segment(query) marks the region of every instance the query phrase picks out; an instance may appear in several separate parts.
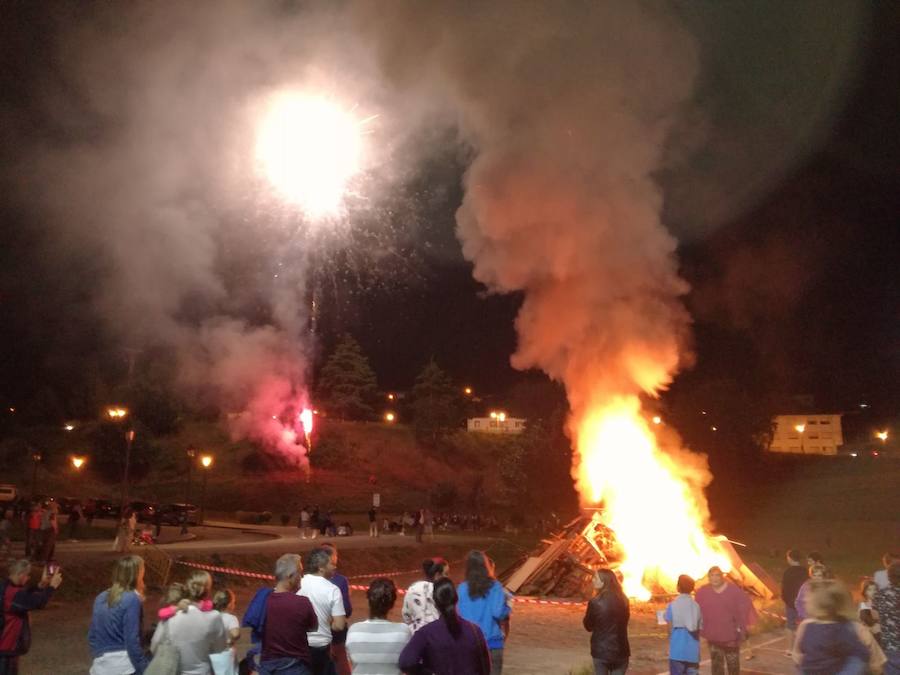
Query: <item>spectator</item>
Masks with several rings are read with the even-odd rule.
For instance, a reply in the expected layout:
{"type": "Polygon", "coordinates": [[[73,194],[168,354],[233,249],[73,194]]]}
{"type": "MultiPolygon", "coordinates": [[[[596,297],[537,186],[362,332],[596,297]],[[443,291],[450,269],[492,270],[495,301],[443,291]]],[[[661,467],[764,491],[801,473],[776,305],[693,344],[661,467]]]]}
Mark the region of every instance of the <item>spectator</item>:
{"type": "Polygon", "coordinates": [[[507,592],[495,578],[493,561],[482,551],[470,551],[466,563],[466,581],[459,586],[459,616],[476,624],[481,628],[490,652],[492,666],[491,671],[492,675],[501,675],[503,665],[503,650],[505,638],[509,630],[509,620],[511,609],[507,592]]]}
{"type": "Polygon", "coordinates": [[[251,672],[257,670],[257,658],[260,654],[261,647],[265,627],[266,607],[269,595],[273,592],[273,588],[267,587],[258,590],[249,603],[242,620],[242,626],[251,628],[250,642],[251,646],[246,653],[242,663],[246,665],[251,672]]]}
{"type": "Polygon", "coordinates": [[[424,525],[424,514],[423,510],[416,510],[413,515],[414,522],[413,523],[416,541],[418,543],[422,543],[423,539],[424,525]]]}
{"type": "Polygon", "coordinates": [[[141,674],[149,663],[141,644],[143,616],[144,560],[138,556],[124,556],[117,561],[113,571],[111,587],[96,596],[88,638],[93,658],[90,675],[126,675],[130,673],[141,674]]]}
{"type": "Polygon", "coordinates": [[[153,521],[154,527],[154,531],[153,536],[157,543],[160,537],[163,524],[163,514],[160,508],[156,508],[154,512],[153,521]]]}
{"type": "Polygon", "coordinates": [[[794,605],[798,617],[800,621],[807,619],[806,598],[816,586],[821,584],[825,580],[831,578],[831,574],[824,564],[819,563],[815,563],[810,566],[808,571],[809,577],[801,586],[798,592],[794,605]]]}
{"type": "Polygon", "coordinates": [[[312,532],[310,539],[314,539],[318,536],[320,524],[320,511],[318,505],[315,505],[310,513],[310,525],[312,532]]]}
{"type": "Polygon", "coordinates": [[[40,503],[36,503],[31,506],[26,525],[25,557],[33,559],[37,556],[42,545],[41,536],[41,526],[43,518],[43,508],[40,503]]]}
{"type": "Polygon", "coordinates": [[[881,645],[887,658],[885,666],[885,675],[900,675],[900,562],[893,562],[887,571],[888,575],[889,587],[885,589],[880,589],[876,592],[873,602],[873,607],[878,613],[881,625],[881,645]]]}
{"type": "Polygon", "coordinates": [[[56,502],[51,502],[43,511],[41,519],[40,530],[40,559],[45,562],[53,560],[55,552],[55,545],[59,529],[58,516],[58,506],[56,502]]]}
{"type": "Polygon", "coordinates": [[[377,522],[377,511],[374,505],[368,510],[369,533],[369,537],[379,537],[379,530],[377,522]]]}
{"type": "Polygon", "coordinates": [[[434,514],[427,508],[422,511],[422,515],[424,527],[424,531],[427,536],[429,536],[430,540],[434,541],[434,514]]]}
{"type": "Polygon", "coordinates": [[[131,543],[133,530],[129,525],[132,514],[127,510],[120,518],[117,529],[117,533],[114,543],[113,551],[119,553],[123,553],[128,551],[131,543]]]}
{"type": "Polygon", "coordinates": [[[259,675],[309,675],[312,671],[312,659],[307,636],[318,629],[316,613],[308,598],[299,594],[303,569],[300,556],[295,554],[284,554],[277,560],[275,569],[276,587],[267,595],[265,613],[267,618],[266,629],[262,637],[262,651],[259,675]]]}
{"type": "Polygon", "coordinates": [[[787,654],[791,653],[798,624],[798,614],[795,604],[801,587],[808,578],[808,570],[802,563],[803,557],[799,551],[792,549],[787,552],[786,558],[788,566],[782,575],[781,596],[785,606],[787,639],[787,654]]]}
{"type": "Polygon", "coordinates": [[[49,568],[45,567],[37,587],[28,586],[32,563],[26,558],[11,562],[8,569],[8,578],[0,584],[0,599],[2,599],[2,631],[0,631],[0,672],[4,675],[18,675],[19,657],[27,654],[31,646],[30,611],[44,608],[52,595],[62,582],[61,572],[57,570],[53,575],[49,574],[49,568]]]}
{"type": "Polygon", "coordinates": [[[449,575],[449,564],[445,559],[437,557],[424,560],[422,564],[425,579],[413,583],[406,592],[402,608],[402,616],[404,623],[408,625],[413,633],[439,618],[439,614],[433,600],[433,586],[436,581],[449,575]]]}
{"type": "Polygon", "coordinates": [[[737,675],[740,671],[740,646],[748,637],[748,629],[756,619],[756,612],[747,594],[736,586],[726,581],[724,574],[719,567],[713,566],[708,573],[709,584],[700,588],[695,595],[696,602],[700,606],[702,622],[701,634],[707,641],[710,652],[712,675],[724,675],[727,667],[728,675],[737,675]]]}
{"type": "Polygon", "coordinates": [[[192,573],[185,584],[184,591],[189,604],[186,611],[178,613],[166,622],[158,624],[151,641],[151,651],[155,651],[159,643],[167,636],[179,653],[180,673],[184,675],[212,675],[210,655],[224,651],[227,646],[227,635],[220,613],[216,611],[203,611],[199,604],[209,599],[213,579],[208,572],[198,570],[192,573]]]}
{"type": "MultiPolygon", "coordinates": [[[[331,552],[331,560],[334,570],[329,579],[340,591],[346,618],[349,619],[352,615],[352,606],[348,578],[337,571],[338,559],[338,551],[334,544],[327,542],[322,542],[321,547],[331,552]]],[[[332,631],[331,653],[338,675],[350,675],[351,672],[346,650],[347,628],[342,631],[332,631]]]]}
{"type": "Polygon", "coordinates": [[[882,557],[883,569],[876,571],[873,575],[873,579],[879,590],[883,590],[890,587],[890,582],[888,576],[888,570],[893,563],[900,561],[900,556],[890,552],[886,552],[882,557]]]}
{"type": "Polygon", "coordinates": [[[860,640],[852,618],[852,608],[849,593],[837,582],[827,581],[816,586],[807,599],[807,609],[809,617],[799,625],[792,657],[803,675],[818,675],[824,673],[864,673],[869,659],[869,651],[860,640]]]}
{"type": "Polygon", "coordinates": [[[878,613],[873,606],[874,597],[878,589],[875,583],[872,579],[867,579],[862,582],[860,591],[861,595],[861,600],[858,610],[858,620],[865,626],[873,636],[877,642],[881,643],[881,627],[878,613]]]}
{"type": "Polygon", "coordinates": [[[824,566],[825,563],[822,554],[817,551],[811,551],[807,556],[806,564],[808,568],[809,567],[815,564],[820,564],[824,566]]]}
{"type": "Polygon", "coordinates": [[[627,630],[630,614],[629,603],[622,590],[615,573],[608,569],[601,569],[594,572],[592,581],[596,594],[588,603],[583,621],[584,628],[591,633],[591,650],[595,675],[623,675],[627,671],[630,654],[630,647],[627,635],[627,630]]]}
{"type": "Polygon", "coordinates": [[[666,606],[664,617],[670,627],[669,654],[670,675],[695,675],[699,674],[701,611],[699,605],[693,600],[692,593],[695,587],[695,580],[687,575],[680,575],[677,582],[678,597],[666,606]]]}
{"type": "Polygon", "coordinates": [[[219,612],[226,632],[227,648],[222,652],[211,654],[210,658],[215,675],[237,675],[236,649],[233,644],[240,638],[241,632],[238,618],[234,614],[236,602],[235,594],[227,589],[221,589],[214,594],[212,600],[213,609],[219,612]]]}
{"type": "Polygon", "coordinates": [[[301,539],[307,539],[308,535],[311,535],[310,530],[310,522],[311,514],[308,506],[303,506],[300,512],[298,522],[298,526],[301,531],[301,539]]]}
{"type": "Polygon", "coordinates": [[[399,664],[400,654],[412,636],[410,630],[405,624],[388,621],[387,616],[396,603],[397,591],[394,582],[385,578],[377,578],[370,583],[366,593],[369,606],[369,620],[354,624],[349,630],[345,648],[353,665],[353,675],[400,675],[399,664]]]}
{"type": "Polygon", "coordinates": [[[491,675],[491,658],[484,635],[477,625],[462,618],[457,614],[456,606],[459,599],[452,580],[445,577],[435,582],[433,598],[441,619],[430,623],[415,633],[400,655],[399,666],[403,672],[418,672],[422,668],[434,675],[491,675]]]}
{"type": "Polygon", "coordinates": [[[68,539],[71,541],[77,541],[78,526],[83,514],[82,508],[80,503],[76,502],[73,506],[68,517],[68,539]]]}
{"type": "Polygon", "coordinates": [[[308,633],[308,637],[313,675],[329,675],[334,672],[334,664],[330,656],[330,650],[332,639],[332,631],[343,631],[346,626],[346,616],[341,592],[329,579],[335,570],[331,550],[323,548],[315,548],[308,554],[306,562],[306,571],[298,594],[309,599],[316,614],[318,625],[316,630],[308,633]]]}

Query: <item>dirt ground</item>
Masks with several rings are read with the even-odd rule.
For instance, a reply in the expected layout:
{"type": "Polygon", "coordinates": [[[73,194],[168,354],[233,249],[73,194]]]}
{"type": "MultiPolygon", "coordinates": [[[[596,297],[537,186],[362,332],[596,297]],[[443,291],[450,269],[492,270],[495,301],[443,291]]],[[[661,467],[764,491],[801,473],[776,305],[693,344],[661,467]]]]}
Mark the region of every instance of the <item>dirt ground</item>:
{"type": "MultiPolygon", "coordinates": [[[[549,606],[515,603],[511,635],[505,654],[504,672],[513,675],[541,675],[579,673],[590,665],[589,637],[581,625],[582,607],[549,606]]],[[[82,675],[88,671],[91,660],[86,637],[90,621],[91,601],[84,599],[74,602],[52,602],[48,608],[32,615],[34,639],[31,653],[21,661],[21,675],[82,675]]],[[[630,628],[632,655],[629,673],[653,675],[667,671],[665,627],[657,626],[652,610],[638,610],[633,613],[630,628]]],[[[744,673],[793,674],[790,660],[784,656],[784,643],[780,632],[753,637],[752,643],[764,645],[757,649],[753,660],[744,662],[744,673]]],[[[356,609],[354,620],[365,619],[365,597],[361,591],[353,591],[352,600],[356,609]]],[[[238,588],[238,614],[242,612],[253,592],[252,588],[238,588]]],[[[152,611],[157,605],[157,597],[149,597],[145,603],[147,627],[152,619],[152,611]]],[[[414,576],[397,578],[398,586],[404,587],[414,580],[414,576]]],[[[238,645],[240,654],[250,645],[246,634],[238,645]]],[[[399,607],[394,610],[393,620],[399,620],[399,607]]],[[[708,663],[702,670],[708,673],[708,663]]]]}

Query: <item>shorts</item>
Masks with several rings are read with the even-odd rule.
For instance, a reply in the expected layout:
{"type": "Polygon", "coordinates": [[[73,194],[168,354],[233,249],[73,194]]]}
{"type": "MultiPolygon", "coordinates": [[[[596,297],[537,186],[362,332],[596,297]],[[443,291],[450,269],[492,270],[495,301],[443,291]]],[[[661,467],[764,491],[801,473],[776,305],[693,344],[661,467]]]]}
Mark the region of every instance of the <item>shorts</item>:
{"type": "Polygon", "coordinates": [[[793,607],[786,607],[786,626],[789,630],[794,631],[798,628],[798,615],[797,610],[793,607]]]}

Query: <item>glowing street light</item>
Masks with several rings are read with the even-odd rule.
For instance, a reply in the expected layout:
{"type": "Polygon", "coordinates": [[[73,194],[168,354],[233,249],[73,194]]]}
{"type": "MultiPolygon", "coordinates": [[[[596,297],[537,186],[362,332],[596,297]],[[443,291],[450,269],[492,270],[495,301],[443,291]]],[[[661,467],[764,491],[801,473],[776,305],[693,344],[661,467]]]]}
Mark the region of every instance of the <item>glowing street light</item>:
{"type": "Polygon", "coordinates": [[[214,460],[211,455],[202,455],[200,461],[202,466],[208,469],[212,465],[214,460]]]}
{"type": "Polygon", "coordinates": [[[877,438],[884,444],[888,438],[889,435],[887,430],[882,430],[884,431],[879,431],[875,433],[876,438],[877,438]]]}
{"type": "Polygon", "coordinates": [[[312,219],[336,214],[341,206],[349,181],[360,171],[362,162],[362,126],[373,118],[359,120],[352,113],[326,97],[293,91],[287,91],[273,96],[260,124],[256,144],[256,157],[267,178],[284,199],[298,206],[312,219]]]}
{"type": "Polygon", "coordinates": [[[76,470],[80,470],[84,465],[86,461],[86,458],[82,456],[73,456],[71,459],[71,463],[76,470]]]}
{"type": "Polygon", "coordinates": [[[500,412],[498,413],[497,414],[497,420],[502,423],[506,421],[506,413],[504,412],[500,412]]]}
{"type": "Polygon", "coordinates": [[[106,412],[108,416],[111,420],[118,420],[122,419],[128,415],[128,410],[124,408],[118,407],[111,407],[107,408],[106,412]]]}
{"type": "Polygon", "coordinates": [[[495,411],[491,411],[490,414],[491,419],[497,419],[498,417],[498,413],[495,411]]]}
{"type": "Polygon", "coordinates": [[[806,425],[802,423],[795,425],[794,429],[797,431],[800,436],[801,445],[800,450],[801,448],[801,454],[805,454],[804,441],[804,434],[806,427],[806,425]]]}
{"type": "Polygon", "coordinates": [[[385,413],[384,418],[385,421],[390,424],[395,422],[396,418],[396,417],[395,413],[389,411],[385,413]]]}
{"type": "Polygon", "coordinates": [[[65,431],[70,432],[74,430],[76,426],[70,423],[66,423],[63,427],[65,431]]]}
{"type": "Polygon", "coordinates": [[[395,399],[395,395],[392,393],[388,393],[387,395],[387,399],[390,401],[394,401],[395,399]]]}
{"type": "Polygon", "coordinates": [[[467,386],[468,387],[465,387],[463,391],[466,396],[470,396],[473,394],[473,390],[471,387],[467,386]]]}
{"type": "Polygon", "coordinates": [[[657,415],[652,417],[652,421],[654,425],[659,425],[663,422],[662,421],[661,417],[657,415]]]}

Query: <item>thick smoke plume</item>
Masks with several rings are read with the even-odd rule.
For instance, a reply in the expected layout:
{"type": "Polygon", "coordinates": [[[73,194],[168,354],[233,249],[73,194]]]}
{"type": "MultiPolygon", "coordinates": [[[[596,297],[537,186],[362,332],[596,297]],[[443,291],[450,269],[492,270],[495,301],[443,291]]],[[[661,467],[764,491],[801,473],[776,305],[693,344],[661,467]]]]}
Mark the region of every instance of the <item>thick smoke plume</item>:
{"type": "Polygon", "coordinates": [[[479,4],[433,3],[391,3],[361,20],[378,38],[382,65],[399,86],[412,87],[423,80],[453,105],[463,137],[474,150],[474,159],[465,176],[465,200],[457,215],[458,234],[476,278],[497,292],[524,291],[524,302],[517,320],[519,346],[511,362],[520,369],[537,367],[565,383],[576,422],[589,407],[615,397],[654,394],[667,385],[685,358],[689,319],[680,299],[689,288],[677,274],[676,243],[659,221],[664,198],[653,176],[660,165],[668,135],[691,92],[698,62],[692,39],[673,17],[645,3],[489,3],[479,4]]]}

